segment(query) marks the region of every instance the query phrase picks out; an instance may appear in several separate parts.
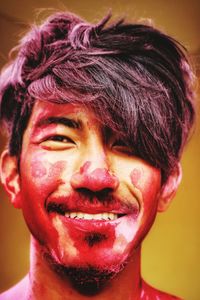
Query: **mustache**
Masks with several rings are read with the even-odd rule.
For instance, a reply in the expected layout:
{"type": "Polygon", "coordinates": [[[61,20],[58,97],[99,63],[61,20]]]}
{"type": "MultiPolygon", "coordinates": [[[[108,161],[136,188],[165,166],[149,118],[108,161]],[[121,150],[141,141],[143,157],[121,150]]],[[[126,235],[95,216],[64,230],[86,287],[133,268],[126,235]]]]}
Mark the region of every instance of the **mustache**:
{"type": "Polygon", "coordinates": [[[130,203],[126,199],[122,199],[115,196],[109,191],[101,191],[95,192],[84,189],[85,190],[80,189],[79,191],[74,191],[67,195],[62,194],[58,195],[50,195],[45,203],[45,207],[48,213],[52,212],[56,212],[63,215],[67,212],[75,211],[79,211],[89,213],[113,212],[122,214],[135,213],[135,214],[139,212],[139,204],[136,199],[130,203]]]}

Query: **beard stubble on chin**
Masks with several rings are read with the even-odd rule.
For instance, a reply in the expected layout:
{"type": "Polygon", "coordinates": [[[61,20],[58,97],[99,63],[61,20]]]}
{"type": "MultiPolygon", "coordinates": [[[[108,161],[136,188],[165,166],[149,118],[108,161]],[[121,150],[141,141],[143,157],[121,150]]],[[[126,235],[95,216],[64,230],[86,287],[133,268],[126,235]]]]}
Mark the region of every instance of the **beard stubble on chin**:
{"type": "Polygon", "coordinates": [[[93,296],[98,294],[106,287],[110,280],[114,278],[118,273],[122,271],[127,263],[127,261],[120,265],[113,266],[108,269],[98,268],[99,267],[94,267],[90,265],[84,267],[76,266],[78,267],[65,266],[56,262],[52,255],[46,252],[45,251],[44,257],[51,269],[63,280],[68,280],[74,289],[79,293],[85,296],[93,296]]]}
{"type": "MultiPolygon", "coordinates": [[[[61,280],[69,282],[74,289],[79,293],[85,296],[90,296],[99,294],[109,283],[109,281],[116,277],[116,275],[122,271],[129,260],[129,257],[122,264],[114,264],[108,267],[95,267],[91,264],[85,264],[85,266],[68,266],[58,263],[57,261],[46,248],[46,252],[43,254],[50,268],[59,276],[61,280]]],[[[110,210],[119,209],[124,212],[128,213],[132,212],[136,215],[138,212],[138,207],[135,202],[133,205],[125,203],[112,196],[109,191],[100,192],[96,193],[82,190],[67,197],[51,197],[45,205],[48,214],[55,213],[62,215],[69,211],[78,210],[92,205],[100,207],[104,211],[106,205],[106,211],[110,206],[110,210]]],[[[93,230],[85,235],[83,242],[90,248],[88,251],[99,244],[112,242],[109,236],[115,236],[106,232],[105,234],[101,233],[97,230],[93,230]]]]}

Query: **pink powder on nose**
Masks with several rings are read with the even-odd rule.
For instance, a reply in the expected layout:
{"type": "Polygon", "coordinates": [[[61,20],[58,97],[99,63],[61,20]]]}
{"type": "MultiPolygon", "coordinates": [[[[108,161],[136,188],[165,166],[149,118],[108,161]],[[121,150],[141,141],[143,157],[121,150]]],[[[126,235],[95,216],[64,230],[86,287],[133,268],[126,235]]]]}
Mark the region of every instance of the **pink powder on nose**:
{"type": "Polygon", "coordinates": [[[141,170],[140,170],[136,168],[134,168],[131,173],[130,175],[132,184],[136,187],[138,187],[140,179],[141,179],[142,175],[142,174],[141,170]]]}
{"type": "Polygon", "coordinates": [[[117,187],[119,183],[117,178],[115,175],[111,175],[108,170],[104,169],[98,168],[91,173],[89,178],[88,178],[93,189],[100,190],[102,187],[115,188],[117,187]]]}
{"type": "Polygon", "coordinates": [[[94,191],[98,191],[102,189],[109,188],[115,189],[117,188],[119,184],[119,180],[118,179],[115,175],[110,173],[107,169],[103,168],[97,168],[89,173],[89,170],[91,163],[90,161],[86,161],[80,169],[80,171],[76,173],[72,176],[71,185],[72,183],[73,188],[77,188],[84,187],[90,189],[94,191]]]}
{"type": "Polygon", "coordinates": [[[84,166],[80,167],[80,174],[88,173],[86,172],[88,171],[91,164],[91,162],[90,161],[86,161],[83,165],[84,166]]]}

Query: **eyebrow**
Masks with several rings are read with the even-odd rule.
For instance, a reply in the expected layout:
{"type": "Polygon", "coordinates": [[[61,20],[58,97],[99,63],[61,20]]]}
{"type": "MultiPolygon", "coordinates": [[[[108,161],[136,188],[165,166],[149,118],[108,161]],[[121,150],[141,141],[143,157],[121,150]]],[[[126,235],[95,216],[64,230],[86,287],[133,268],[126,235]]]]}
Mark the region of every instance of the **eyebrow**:
{"type": "Polygon", "coordinates": [[[82,121],[80,120],[75,120],[70,118],[64,117],[50,117],[42,119],[41,119],[37,122],[35,127],[41,127],[47,125],[56,124],[60,124],[70,128],[77,129],[82,129],[82,121]]]}

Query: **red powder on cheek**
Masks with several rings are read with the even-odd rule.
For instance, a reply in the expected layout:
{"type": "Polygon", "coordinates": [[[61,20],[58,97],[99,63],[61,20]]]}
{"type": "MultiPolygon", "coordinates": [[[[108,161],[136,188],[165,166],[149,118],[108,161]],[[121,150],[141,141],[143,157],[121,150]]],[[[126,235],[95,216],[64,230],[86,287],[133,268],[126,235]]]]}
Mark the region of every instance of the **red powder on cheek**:
{"type": "Polygon", "coordinates": [[[65,169],[67,166],[67,162],[62,160],[63,161],[57,161],[56,163],[52,164],[51,165],[50,170],[49,168],[48,176],[54,176],[56,177],[62,174],[62,173],[65,169]]]}
{"type": "Polygon", "coordinates": [[[137,188],[138,188],[140,179],[141,179],[142,175],[142,171],[140,169],[134,168],[131,173],[130,175],[132,184],[137,188]]]}
{"type": "Polygon", "coordinates": [[[31,167],[31,175],[36,178],[41,178],[45,176],[46,176],[47,172],[46,168],[42,162],[40,161],[35,161],[37,162],[32,162],[31,167]]]}

